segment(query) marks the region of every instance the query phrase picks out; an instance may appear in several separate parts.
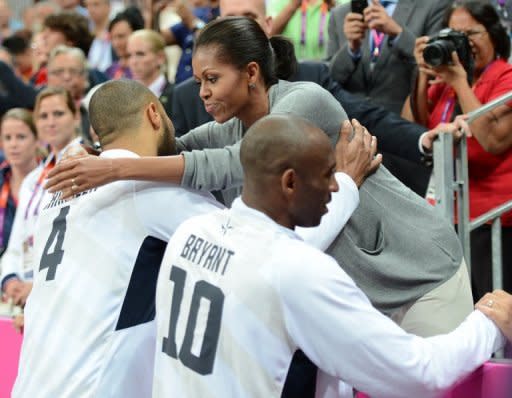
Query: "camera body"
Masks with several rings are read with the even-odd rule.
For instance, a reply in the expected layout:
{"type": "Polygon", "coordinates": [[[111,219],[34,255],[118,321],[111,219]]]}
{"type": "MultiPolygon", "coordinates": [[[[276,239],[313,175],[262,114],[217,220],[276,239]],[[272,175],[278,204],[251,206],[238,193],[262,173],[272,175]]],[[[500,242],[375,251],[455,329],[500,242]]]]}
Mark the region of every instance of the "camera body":
{"type": "Polygon", "coordinates": [[[423,57],[426,63],[434,67],[444,65],[448,65],[452,64],[452,52],[456,51],[460,61],[464,68],[467,72],[468,76],[472,76],[474,62],[468,37],[463,33],[447,28],[442,30],[436,35],[429,40],[423,52],[423,57]]]}

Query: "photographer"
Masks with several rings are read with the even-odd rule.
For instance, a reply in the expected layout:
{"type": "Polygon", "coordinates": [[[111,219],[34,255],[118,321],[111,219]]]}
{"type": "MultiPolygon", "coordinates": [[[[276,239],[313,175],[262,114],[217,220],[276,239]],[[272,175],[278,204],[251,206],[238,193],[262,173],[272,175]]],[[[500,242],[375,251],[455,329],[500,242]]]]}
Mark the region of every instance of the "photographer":
{"type": "MultiPolygon", "coordinates": [[[[455,31],[452,36],[444,37],[444,32],[432,43],[427,36],[416,39],[415,56],[419,69],[416,87],[412,94],[410,103],[414,120],[429,127],[452,120],[458,114],[471,112],[486,103],[512,90],[512,66],[507,61],[510,54],[510,43],[508,35],[492,5],[478,1],[455,2],[446,17],[447,26],[455,31]],[[446,56],[434,60],[425,48],[433,45],[448,51],[446,56]],[[468,40],[459,40],[456,32],[463,32],[468,40]],[[441,65],[434,67],[426,62],[425,57],[431,64],[440,61],[441,65]],[[466,50],[472,57],[465,57],[466,50]]],[[[497,108],[474,121],[471,126],[472,136],[468,138],[470,213],[472,219],[503,203],[512,198],[512,133],[512,111],[508,103],[497,108]]],[[[491,287],[491,257],[490,224],[471,232],[472,278],[475,300],[491,287]]],[[[511,291],[512,287],[512,213],[502,216],[503,278],[505,290],[511,291]]]]}

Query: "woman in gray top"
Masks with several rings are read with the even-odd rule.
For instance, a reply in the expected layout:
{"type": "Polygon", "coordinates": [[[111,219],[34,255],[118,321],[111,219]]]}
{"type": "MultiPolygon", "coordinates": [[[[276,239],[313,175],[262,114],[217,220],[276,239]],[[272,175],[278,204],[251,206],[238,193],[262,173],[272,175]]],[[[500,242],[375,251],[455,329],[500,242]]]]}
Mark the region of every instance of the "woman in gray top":
{"type": "MultiPolygon", "coordinates": [[[[256,22],[246,18],[228,18],[214,21],[207,25],[197,39],[193,59],[194,75],[201,86],[200,95],[208,112],[214,117],[215,121],[196,128],[178,139],[177,145],[182,155],[160,158],[75,160],[57,167],[62,171],[52,182],[61,181],[52,188],[70,194],[118,179],[147,179],[173,182],[202,190],[221,190],[224,202],[229,205],[240,190],[243,176],[239,158],[239,146],[245,132],[255,121],[270,113],[291,113],[305,118],[326,132],[334,143],[338,136],[341,124],[347,117],[338,101],[318,85],[306,82],[291,83],[277,79],[291,73],[291,51],[284,40],[276,37],[269,40],[256,22]]],[[[360,206],[328,251],[356,282],[380,311],[392,317],[408,331],[425,336],[453,330],[472,309],[472,298],[458,240],[449,222],[434,212],[433,208],[394,178],[385,168],[381,168],[362,185],[360,192],[360,206]]]]}

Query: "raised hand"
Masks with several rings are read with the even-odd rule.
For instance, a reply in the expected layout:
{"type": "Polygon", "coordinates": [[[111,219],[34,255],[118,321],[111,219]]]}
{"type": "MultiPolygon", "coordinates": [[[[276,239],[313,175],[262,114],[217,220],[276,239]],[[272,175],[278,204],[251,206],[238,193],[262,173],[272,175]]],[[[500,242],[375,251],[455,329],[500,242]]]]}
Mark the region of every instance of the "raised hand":
{"type": "Polygon", "coordinates": [[[367,176],[375,172],[382,162],[382,155],[377,153],[377,139],[368,132],[356,119],[352,119],[352,124],[348,120],[343,123],[340,132],[340,138],[336,146],[335,152],[336,156],[336,169],[349,175],[354,181],[359,188],[362,184],[367,176]]]}
{"type": "Polygon", "coordinates": [[[115,176],[112,175],[112,159],[101,158],[96,156],[87,156],[79,158],[75,158],[59,162],[50,172],[45,187],[49,192],[53,192],[62,191],[62,199],[69,198],[76,194],[92,188],[100,186],[115,180],[115,176]]]}
{"type": "Polygon", "coordinates": [[[392,17],[388,15],[385,8],[380,4],[379,0],[372,0],[371,5],[364,10],[364,19],[367,23],[369,29],[374,29],[378,31],[393,37],[398,35],[402,32],[402,28],[392,17]]]}
{"type": "Polygon", "coordinates": [[[345,17],[343,27],[343,32],[348,42],[351,51],[356,52],[360,49],[367,28],[364,22],[363,15],[356,13],[349,12],[345,17]]]}

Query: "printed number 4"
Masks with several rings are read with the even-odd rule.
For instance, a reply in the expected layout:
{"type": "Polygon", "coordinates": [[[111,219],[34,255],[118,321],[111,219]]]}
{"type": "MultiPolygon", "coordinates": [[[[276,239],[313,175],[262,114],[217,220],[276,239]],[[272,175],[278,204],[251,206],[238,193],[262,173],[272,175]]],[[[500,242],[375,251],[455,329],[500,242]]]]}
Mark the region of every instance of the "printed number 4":
{"type": "Polygon", "coordinates": [[[41,258],[39,271],[49,268],[48,269],[46,280],[54,280],[57,269],[57,267],[61,262],[65,251],[62,249],[66,227],[66,217],[69,212],[70,207],[67,206],[60,209],[58,216],[54,219],[52,229],[47,241],[41,258]],[[52,253],[48,252],[53,245],[55,240],[54,249],[52,253]]]}
{"type": "Polygon", "coordinates": [[[176,343],[176,332],[180,309],[183,297],[186,275],[186,271],[173,265],[169,279],[174,282],[174,287],[171,308],[169,328],[169,333],[167,338],[163,337],[162,351],[174,359],[179,359],[185,366],[202,375],[212,374],[219,337],[224,299],[224,293],[217,287],[205,281],[200,281],[196,282],[193,292],[190,311],[187,322],[184,338],[179,354],[176,343]],[[210,304],[199,356],[192,353],[192,347],[200,305],[201,299],[208,300],[210,304]]]}

